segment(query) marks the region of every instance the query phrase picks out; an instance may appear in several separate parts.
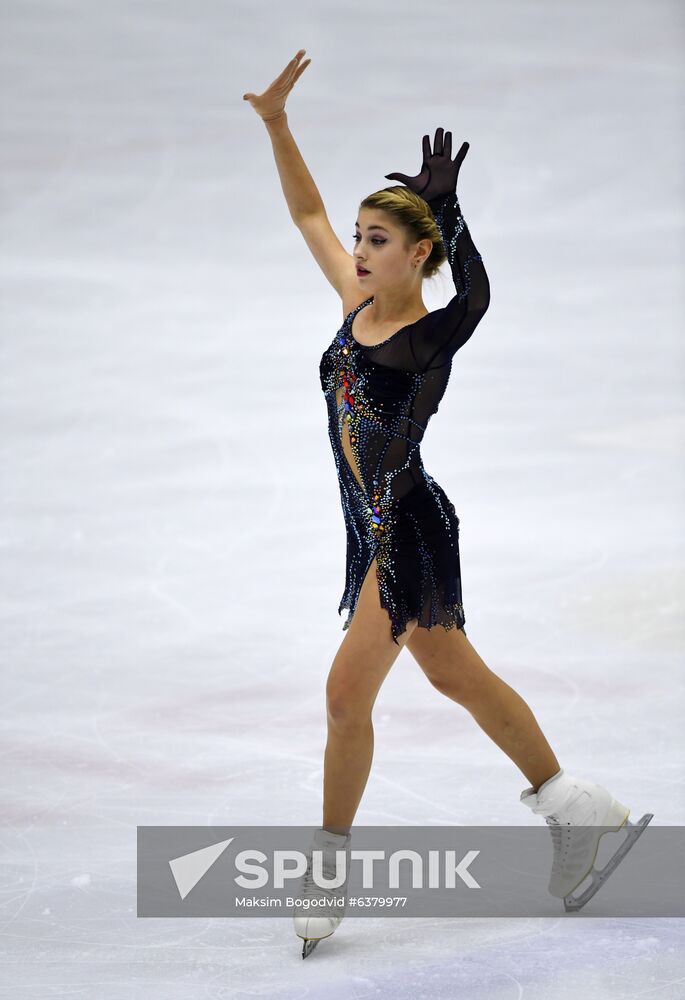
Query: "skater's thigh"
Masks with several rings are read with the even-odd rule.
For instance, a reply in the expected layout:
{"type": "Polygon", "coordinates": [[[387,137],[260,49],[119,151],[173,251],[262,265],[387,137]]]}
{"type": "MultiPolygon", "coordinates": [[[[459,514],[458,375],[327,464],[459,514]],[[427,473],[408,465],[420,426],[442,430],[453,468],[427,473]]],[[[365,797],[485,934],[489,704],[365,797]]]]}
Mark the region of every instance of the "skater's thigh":
{"type": "Polygon", "coordinates": [[[408,649],[430,682],[437,688],[448,692],[451,696],[465,699],[474,695],[493,674],[462,630],[455,627],[447,629],[440,625],[435,625],[431,629],[417,628],[413,631],[407,643],[408,649]]]}
{"type": "Polygon", "coordinates": [[[377,574],[377,560],[374,556],[363,582],[354,614],[332,664],[327,683],[327,692],[330,709],[337,704],[341,710],[347,712],[351,705],[366,713],[370,711],[379,689],[400,652],[417,626],[417,619],[410,620],[405,631],[397,637],[397,644],[392,638],[390,617],[386,608],[381,605],[377,574]]]}

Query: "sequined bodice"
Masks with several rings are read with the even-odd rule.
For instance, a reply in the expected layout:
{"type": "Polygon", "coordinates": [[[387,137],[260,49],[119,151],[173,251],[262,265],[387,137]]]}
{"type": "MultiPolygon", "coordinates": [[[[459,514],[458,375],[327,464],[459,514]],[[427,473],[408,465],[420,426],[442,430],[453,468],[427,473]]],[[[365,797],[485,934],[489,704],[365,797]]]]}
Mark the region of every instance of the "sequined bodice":
{"type": "MultiPolygon", "coordinates": [[[[341,473],[347,480],[351,474],[368,499],[375,494],[388,494],[397,500],[421,480],[422,474],[420,447],[429,419],[437,409],[448,382],[451,364],[425,373],[402,367],[394,367],[381,361],[382,349],[397,341],[397,336],[381,345],[368,346],[359,344],[351,334],[353,315],[373,300],[369,299],[350,314],[321,359],[320,370],[321,385],[329,404],[329,429],[335,432],[334,450],[343,465],[341,473]]],[[[408,327],[398,333],[401,338],[408,327]]]]}
{"type": "Polygon", "coordinates": [[[454,354],[467,341],[489,305],[489,284],[481,258],[471,240],[454,193],[429,202],[442,235],[457,293],[446,307],[426,314],[377,345],[362,345],[351,336],[354,316],[374,299],[370,297],[349,314],[320,361],[320,382],[327,401],[329,433],[342,489],[361,491],[367,504],[372,502],[374,524],[382,524],[384,507],[401,498],[426,477],[419,449],[430,418],[437,410],[448,383],[454,354]]]}

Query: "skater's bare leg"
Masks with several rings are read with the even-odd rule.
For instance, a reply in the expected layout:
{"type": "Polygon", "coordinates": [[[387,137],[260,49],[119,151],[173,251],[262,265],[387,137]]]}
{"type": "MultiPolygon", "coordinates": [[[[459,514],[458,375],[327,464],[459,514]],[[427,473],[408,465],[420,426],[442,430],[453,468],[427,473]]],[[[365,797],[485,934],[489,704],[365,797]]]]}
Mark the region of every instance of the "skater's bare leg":
{"type": "Polygon", "coordinates": [[[392,641],[388,611],[381,606],[376,572],[377,562],[374,557],[363,583],[355,612],[331,667],[326,686],[328,734],[324,760],[323,828],[335,833],[349,833],[366,784],[372,763],[374,739],[372,720],[372,709],[380,687],[401,650],[417,626],[415,619],[408,623],[406,631],[397,638],[398,646],[392,641]]]}
{"type": "Polygon", "coordinates": [[[488,668],[463,631],[455,628],[447,630],[439,625],[429,630],[418,627],[409,638],[407,646],[432,684],[445,695],[465,707],[484,731],[510,758],[520,769],[535,790],[545,781],[559,771],[560,765],[528,705],[519,694],[488,668]]]}

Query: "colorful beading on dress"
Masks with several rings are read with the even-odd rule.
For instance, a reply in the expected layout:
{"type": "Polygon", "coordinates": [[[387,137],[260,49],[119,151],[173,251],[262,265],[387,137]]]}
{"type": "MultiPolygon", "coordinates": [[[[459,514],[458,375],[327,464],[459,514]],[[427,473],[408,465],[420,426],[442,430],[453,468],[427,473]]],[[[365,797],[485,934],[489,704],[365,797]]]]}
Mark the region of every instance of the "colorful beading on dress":
{"type": "Polygon", "coordinates": [[[406,630],[407,621],[417,618],[419,627],[430,628],[437,624],[464,629],[458,538],[460,521],[449,498],[423,466],[420,448],[429,420],[437,410],[448,384],[454,354],[466,343],[489,306],[490,286],[482,259],[474,245],[460,209],[456,192],[428,200],[440,231],[457,294],[446,305],[405,326],[377,345],[361,345],[352,334],[354,316],[374,299],[370,297],[350,312],[320,361],[320,379],[328,410],[328,430],[337,471],[347,538],[346,580],[338,611],[350,610],[342,629],[350,626],[365,575],[375,555],[381,605],[388,611],[393,641],[406,630]]]}

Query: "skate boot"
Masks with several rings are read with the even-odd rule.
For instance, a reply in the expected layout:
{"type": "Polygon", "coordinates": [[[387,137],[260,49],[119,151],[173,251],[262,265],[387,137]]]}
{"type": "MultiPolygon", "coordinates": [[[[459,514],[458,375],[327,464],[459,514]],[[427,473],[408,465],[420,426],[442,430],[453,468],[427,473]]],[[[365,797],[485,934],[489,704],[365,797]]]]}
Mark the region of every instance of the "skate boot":
{"type": "Polygon", "coordinates": [[[590,781],[572,776],[561,770],[543,783],[536,792],[530,787],[521,793],[520,800],[535,813],[543,815],[551,830],[554,854],[552,870],[548,890],[553,896],[563,899],[566,912],[579,910],[597,891],[622,860],[654,816],[646,813],[636,825],[627,821],[630,810],[616,799],[603,787],[590,781]],[[624,825],[628,832],[625,840],[603,868],[598,871],[594,866],[601,837],[607,832],[620,830],[624,825]],[[589,874],[593,880],[588,888],[575,897],[571,894],[589,874]]]}
{"type": "MultiPolygon", "coordinates": [[[[315,832],[307,857],[307,870],[300,884],[299,895],[303,900],[338,899],[345,896],[349,873],[349,860],[347,853],[351,840],[351,835],[336,834],[321,828],[315,832]],[[336,852],[341,860],[338,869],[344,880],[340,886],[321,888],[314,880],[314,863],[313,852],[321,852],[321,868],[322,880],[334,880],[336,875],[336,852]]],[[[303,939],[302,958],[308,957],[321,939],[331,936],[342,921],[346,905],[317,906],[315,902],[309,909],[293,906],[294,926],[296,934],[303,939]]],[[[316,874],[319,870],[317,862],[316,874]]]]}

